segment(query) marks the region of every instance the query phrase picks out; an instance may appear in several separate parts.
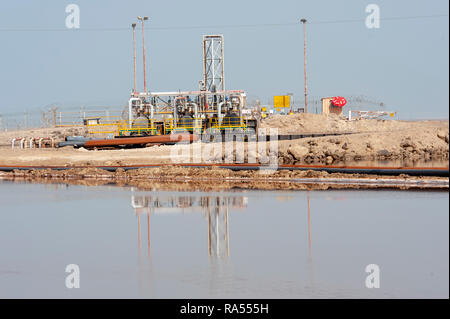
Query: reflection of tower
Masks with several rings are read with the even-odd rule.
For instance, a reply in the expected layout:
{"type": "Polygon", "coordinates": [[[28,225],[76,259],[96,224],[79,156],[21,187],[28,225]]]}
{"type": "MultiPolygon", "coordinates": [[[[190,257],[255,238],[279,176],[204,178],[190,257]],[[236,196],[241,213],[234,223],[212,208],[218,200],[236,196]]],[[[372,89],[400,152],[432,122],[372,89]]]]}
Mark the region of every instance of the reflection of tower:
{"type": "Polygon", "coordinates": [[[133,209],[138,220],[138,282],[139,290],[141,295],[146,295],[150,297],[153,295],[153,268],[151,256],[150,245],[150,217],[151,209],[148,205],[147,199],[144,197],[136,197],[132,194],[131,201],[131,205],[133,209]],[[146,217],[147,231],[147,256],[148,254],[147,267],[149,269],[145,269],[146,261],[142,259],[141,248],[142,248],[141,239],[141,217],[144,217],[142,221],[143,223],[146,217]]]}
{"type": "Polygon", "coordinates": [[[141,240],[141,215],[144,215],[146,217],[147,231],[147,246],[148,256],[150,256],[150,218],[151,208],[148,204],[147,198],[140,196],[136,197],[132,194],[131,200],[131,204],[138,219],[138,240],[139,254],[141,251],[141,245],[142,247],[141,240]]]}
{"type": "Polygon", "coordinates": [[[314,266],[312,256],[312,251],[311,226],[311,222],[310,201],[310,191],[307,191],[307,225],[308,231],[307,229],[308,239],[308,260],[307,264],[309,276],[308,275],[309,281],[309,286],[312,288],[316,287],[315,286],[314,273],[314,266]]]}
{"type": "Polygon", "coordinates": [[[228,198],[216,197],[212,199],[208,197],[207,213],[208,229],[208,250],[209,256],[213,256],[220,257],[229,256],[228,224],[228,198]],[[213,201],[216,202],[212,205],[208,201],[213,201]],[[212,211],[211,206],[213,206],[212,211]]]}
{"type": "Polygon", "coordinates": [[[208,250],[210,266],[210,284],[209,282],[210,295],[213,296],[224,289],[232,276],[231,264],[229,258],[228,214],[229,204],[232,208],[236,198],[224,197],[207,197],[207,209],[206,213],[208,232],[208,250]]]}
{"type": "Polygon", "coordinates": [[[308,252],[310,259],[311,257],[311,223],[310,206],[310,194],[308,190],[307,197],[308,215],[308,252]]]}
{"type": "Polygon", "coordinates": [[[223,35],[203,35],[203,74],[204,88],[208,91],[225,91],[224,66],[224,60],[223,39],[223,35]]]}

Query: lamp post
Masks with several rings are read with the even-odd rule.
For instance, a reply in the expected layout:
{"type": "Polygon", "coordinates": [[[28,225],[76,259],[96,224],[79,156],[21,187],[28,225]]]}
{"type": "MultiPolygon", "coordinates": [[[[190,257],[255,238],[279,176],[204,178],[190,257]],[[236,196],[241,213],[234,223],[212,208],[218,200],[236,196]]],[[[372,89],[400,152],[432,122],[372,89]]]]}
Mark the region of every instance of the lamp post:
{"type": "Polygon", "coordinates": [[[304,43],[304,78],[305,84],[304,82],[305,98],[305,113],[309,112],[308,111],[307,94],[307,79],[306,60],[306,24],[307,20],[303,18],[303,19],[299,20],[303,23],[304,43]]]}
{"type": "Polygon", "coordinates": [[[138,15],[137,19],[142,22],[142,32],[143,50],[143,67],[144,85],[144,92],[147,93],[146,78],[146,72],[145,55],[145,48],[144,29],[144,21],[148,20],[148,17],[146,16],[143,17],[139,16],[138,15]]]}
{"type": "Polygon", "coordinates": [[[133,96],[136,96],[136,88],[137,84],[136,79],[136,54],[135,37],[135,31],[136,23],[131,24],[133,31],[133,56],[134,74],[134,85],[133,96]]]}

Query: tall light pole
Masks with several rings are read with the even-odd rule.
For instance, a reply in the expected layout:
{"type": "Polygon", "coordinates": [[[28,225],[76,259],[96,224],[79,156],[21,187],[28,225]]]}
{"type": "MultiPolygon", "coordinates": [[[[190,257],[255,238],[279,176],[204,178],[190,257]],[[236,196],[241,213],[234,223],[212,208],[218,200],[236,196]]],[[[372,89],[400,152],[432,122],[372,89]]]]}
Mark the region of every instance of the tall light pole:
{"type": "Polygon", "coordinates": [[[304,82],[305,98],[305,113],[309,112],[308,111],[307,94],[307,81],[306,56],[306,24],[307,20],[303,18],[303,19],[299,20],[303,23],[304,44],[304,78],[305,84],[304,82]]]}
{"type": "Polygon", "coordinates": [[[136,79],[136,54],[135,37],[135,31],[136,23],[131,24],[133,31],[133,56],[134,74],[134,87],[133,96],[136,96],[136,89],[137,84],[136,79]]]}
{"type": "Polygon", "coordinates": [[[144,30],[144,21],[149,19],[147,18],[149,17],[145,16],[143,17],[139,16],[136,18],[142,22],[142,32],[143,50],[143,62],[144,88],[144,92],[147,93],[146,78],[146,72],[145,55],[145,49],[144,30]]]}

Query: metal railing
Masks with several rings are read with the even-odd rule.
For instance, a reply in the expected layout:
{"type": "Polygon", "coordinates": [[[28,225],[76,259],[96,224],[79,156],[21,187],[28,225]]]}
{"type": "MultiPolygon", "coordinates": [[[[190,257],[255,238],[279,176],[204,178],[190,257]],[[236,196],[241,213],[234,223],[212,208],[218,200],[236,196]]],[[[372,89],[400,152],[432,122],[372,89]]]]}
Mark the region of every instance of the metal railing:
{"type": "Polygon", "coordinates": [[[179,131],[185,131],[201,133],[206,130],[218,130],[223,131],[239,129],[246,130],[247,126],[247,120],[241,117],[224,117],[219,122],[217,118],[208,118],[210,119],[185,117],[181,118],[176,121],[172,118],[168,118],[163,120],[152,120],[144,118],[139,118],[132,121],[131,126],[128,121],[118,117],[110,117],[109,120],[102,117],[94,117],[84,119],[84,125],[88,130],[88,134],[114,134],[118,136],[135,135],[164,135],[179,131]]]}
{"type": "Polygon", "coordinates": [[[122,111],[117,109],[113,110],[109,109],[96,110],[92,110],[69,111],[63,111],[55,113],[55,127],[65,127],[77,125],[83,125],[86,120],[98,118],[104,124],[114,122],[118,120],[122,120],[122,111]]]}
{"type": "Polygon", "coordinates": [[[173,119],[166,119],[164,122],[164,128],[166,134],[173,130],[182,129],[189,131],[197,131],[201,132],[208,129],[223,130],[243,129],[244,131],[247,127],[247,120],[241,117],[223,117],[220,122],[217,118],[211,118],[207,119],[199,118],[183,118],[179,119],[175,125],[173,119]]]}

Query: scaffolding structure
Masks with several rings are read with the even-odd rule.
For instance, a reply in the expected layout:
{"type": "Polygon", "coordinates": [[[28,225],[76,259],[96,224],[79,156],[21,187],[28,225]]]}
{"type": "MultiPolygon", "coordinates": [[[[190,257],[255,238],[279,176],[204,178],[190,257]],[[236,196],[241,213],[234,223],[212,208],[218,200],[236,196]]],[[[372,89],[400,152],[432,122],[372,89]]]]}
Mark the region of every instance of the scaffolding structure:
{"type": "Polygon", "coordinates": [[[224,48],[223,35],[203,35],[203,90],[208,91],[214,92],[219,91],[225,91],[224,61],[224,48]]]}

